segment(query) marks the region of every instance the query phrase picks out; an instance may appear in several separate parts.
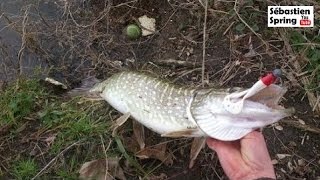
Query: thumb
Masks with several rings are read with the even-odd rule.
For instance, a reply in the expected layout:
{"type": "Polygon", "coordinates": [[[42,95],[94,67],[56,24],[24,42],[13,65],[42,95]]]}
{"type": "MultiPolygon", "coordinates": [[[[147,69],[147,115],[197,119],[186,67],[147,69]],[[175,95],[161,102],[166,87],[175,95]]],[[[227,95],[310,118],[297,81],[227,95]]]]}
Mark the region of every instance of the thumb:
{"type": "Polygon", "coordinates": [[[239,142],[223,141],[222,141],[215,139],[211,138],[207,138],[207,144],[209,148],[217,152],[217,153],[226,152],[226,151],[231,154],[235,153],[240,151],[240,147],[239,142]]]}

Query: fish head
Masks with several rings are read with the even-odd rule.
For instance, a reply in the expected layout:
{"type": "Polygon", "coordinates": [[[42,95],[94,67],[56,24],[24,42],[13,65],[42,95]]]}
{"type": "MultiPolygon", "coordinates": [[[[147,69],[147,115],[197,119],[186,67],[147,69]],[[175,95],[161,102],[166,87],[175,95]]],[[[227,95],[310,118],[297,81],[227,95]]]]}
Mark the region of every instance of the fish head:
{"type": "MultiPolygon", "coordinates": [[[[276,122],[280,120],[285,117],[292,115],[294,112],[294,108],[285,108],[279,104],[280,100],[283,96],[287,90],[285,87],[281,87],[277,85],[272,84],[258,92],[252,96],[244,100],[242,106],[243,104],[241,111],[238,113],[232,113],[223,106],[221,101],[227,94],[223,95],[214,102],[212,97],[210,102],[209,100],[207,103],[208,110],[211,113],[195,115],[194,119],[195,119],[201,130],[209,136],[217,139],[227,141],[236,140],[241,138],[250,132],[259,129],[276,122]]],[[[236,98],[234,98],[231,100],[234,105],[239,105],[244,95],[240,96],[237,96],[237,93],[243,93],[243,91],[236,91],[238,92],[233,92],[236,98]]],[[[205,112],[205,110],[201,111],[205,112]]]]}
{"type": "MultiPolygon", "coordinates": [[[[242,122],[244,126],[248,126],[251,124],[251,127],[254,128],[261,128],[265,126],[276,122],[285,117],[290,116],[295,112],[294,108],[285,108],[279,104],[282,97],[283,97],[287,90],[287,88],[272,84],[263,89],[252,96],[244,100],[243,105],[242,111],[238,115],[239,117],[243,117],[251,121],[256,122],[257,127],[255,127],[255,123],[250,123],[248,125],[246,121],[242,122]]],[[[240,97],[235,101],[241,101],[240,97]]]]}

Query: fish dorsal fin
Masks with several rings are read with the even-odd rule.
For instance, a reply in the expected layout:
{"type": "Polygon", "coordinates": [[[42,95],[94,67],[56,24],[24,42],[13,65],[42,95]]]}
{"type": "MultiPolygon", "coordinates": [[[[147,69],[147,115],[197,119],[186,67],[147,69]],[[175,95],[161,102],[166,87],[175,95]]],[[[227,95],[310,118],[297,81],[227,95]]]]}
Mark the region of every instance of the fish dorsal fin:
{"type": "Polygon", "coordinates": [[[94,77],[89,77],[81,81],[81,86],[73,89],[67,92],[67,94],[70,98],[71,97],[81,96],[91,100],[102,100],[104,99],[100,97],[100,93],[102,92],[95,91],[91,91],[93,87],[94,87],[100,83],[100,80],[99,80],[94,77]]]}

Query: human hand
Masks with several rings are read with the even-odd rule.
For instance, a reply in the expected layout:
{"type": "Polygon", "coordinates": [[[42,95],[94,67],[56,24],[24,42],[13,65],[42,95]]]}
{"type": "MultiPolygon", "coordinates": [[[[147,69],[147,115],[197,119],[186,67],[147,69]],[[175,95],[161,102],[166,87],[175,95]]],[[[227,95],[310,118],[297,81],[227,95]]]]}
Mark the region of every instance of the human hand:
{"type": "Polygon", "coordinates": [[[265,140],[261,132],[253,131],[245,136],[241,139],[237,141],[230,142],[222,141],[210,138],[207,139],[207,144],[212,150],[216,151],[221,165],[224,170],[225,174],[232,180],[250,180],[262,178],[270,178],[275,179],[275,174],[273,166],[267,148],[265,140]]]}

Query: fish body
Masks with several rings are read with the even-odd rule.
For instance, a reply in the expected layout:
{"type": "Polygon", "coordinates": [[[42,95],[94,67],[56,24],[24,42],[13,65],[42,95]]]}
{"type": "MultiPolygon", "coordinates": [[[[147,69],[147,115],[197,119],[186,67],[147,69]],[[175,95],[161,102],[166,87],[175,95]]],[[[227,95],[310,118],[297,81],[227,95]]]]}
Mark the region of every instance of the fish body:
{"type": "Polygon", "coordinates": [[[245,100],[243,111],[239,114],[232,114],[223,107],[222,102],[226,96],[233,92],[229,89],[223,90],[190,88],[182,86],[178,86],[143,73],[135,72],[125,71],[114,75],[102,82],[95,85],[90,91],[92,93],[97,93],[112,106],[121,113],[129,113],[136,120],[151,130],[164,136],[179,137],[183,136],[190,137],[208,136],[223,140],[235,140],[256,129],[275,122],[291,114],[293,110],[287,109],[274,109],[270,106],[276,107],[280,97],[284,94],[285,90],[278,86],[272,85],[269,94],[265,92],[263,100],[255,101],[253,96],[252,100],[245,100]],[[277,95],[273,91],[278,93],[277,95]]]}
{"type": "MultiPolygon", "coordinates": [[[[141,73],[125,71],[114,75],[90,90],[92,92],[97,91],[101,92],[100,96],[108,102],[112,106],[123,114],[129,112],[134,119],[150,129],[160,134],[165,134],[172,132],[189,129],[198,129],[197,125],[193,120],[188,118],[187,111],[187,106],[191,99],[196,89],[192,88],[180,87],[173,85],[168,82],[163,81],[151,76],[141,73]]],[[[202,136],[205,134],[199,129],[197,135],[202,136]]]]}

